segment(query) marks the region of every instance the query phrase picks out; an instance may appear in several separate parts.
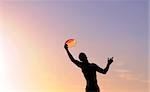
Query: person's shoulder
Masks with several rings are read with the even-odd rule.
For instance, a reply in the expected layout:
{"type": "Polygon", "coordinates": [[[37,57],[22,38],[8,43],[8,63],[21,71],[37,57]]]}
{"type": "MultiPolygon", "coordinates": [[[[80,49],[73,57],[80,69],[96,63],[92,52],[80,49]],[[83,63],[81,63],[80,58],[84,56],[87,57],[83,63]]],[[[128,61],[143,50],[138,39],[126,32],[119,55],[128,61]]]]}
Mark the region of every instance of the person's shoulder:
{"type": "Polygon", "coordinates": [[[75,60],[76,62],[79,66],[80,67],[84,66],[83,65],[83,63],[81,61],[77,60],[75,60]]]}
{"type": "Polygon", "coordinates": [[[94,63],[89,64],[92,66],[98,66],[94,63]]]}

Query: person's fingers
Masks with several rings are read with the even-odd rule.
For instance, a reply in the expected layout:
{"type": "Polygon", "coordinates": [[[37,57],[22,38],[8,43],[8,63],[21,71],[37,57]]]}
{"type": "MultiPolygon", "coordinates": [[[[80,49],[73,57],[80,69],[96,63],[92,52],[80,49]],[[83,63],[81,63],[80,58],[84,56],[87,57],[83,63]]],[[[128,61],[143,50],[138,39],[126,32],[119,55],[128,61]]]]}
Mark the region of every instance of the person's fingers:
{"type": "Polygon", "coordinates": [[[109,58],[108,59],[109,61],[109,58]]]}
{"type": "Polygon", "coordinates": [[[67,47],[68,47],[67,43],[66,46],[67,47]]]}
{"type": "Polygon", "coordinates": [[[65,43],[65,47],[68,47],[67,43],[66,45],[65,43]]]}

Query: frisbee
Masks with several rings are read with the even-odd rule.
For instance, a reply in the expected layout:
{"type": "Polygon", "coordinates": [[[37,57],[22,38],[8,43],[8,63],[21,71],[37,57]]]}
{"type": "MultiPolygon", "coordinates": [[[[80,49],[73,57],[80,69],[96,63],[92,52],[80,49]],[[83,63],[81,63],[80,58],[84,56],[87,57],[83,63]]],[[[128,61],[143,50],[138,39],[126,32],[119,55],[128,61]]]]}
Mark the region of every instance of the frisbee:
{"type": "Polygon", "coordinates": [[[64,43],[68,45],[68,48],[72,48],[73,47],[76,45],[76,40],[74,39],[69,39],[64,43]]]}

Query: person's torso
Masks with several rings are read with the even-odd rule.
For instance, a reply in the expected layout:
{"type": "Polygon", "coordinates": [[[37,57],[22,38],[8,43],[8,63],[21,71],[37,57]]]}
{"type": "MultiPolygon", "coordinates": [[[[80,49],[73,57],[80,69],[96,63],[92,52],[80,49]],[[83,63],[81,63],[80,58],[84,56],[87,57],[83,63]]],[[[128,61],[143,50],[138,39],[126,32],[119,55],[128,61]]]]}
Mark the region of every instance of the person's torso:
{"type": "Polygon", "coordinates": [[[96,72],[96,68],[95,64],[86,64],[81,67],[81,68],[85,78],[87,82],[87,85],[97,85],[96,72]]]}

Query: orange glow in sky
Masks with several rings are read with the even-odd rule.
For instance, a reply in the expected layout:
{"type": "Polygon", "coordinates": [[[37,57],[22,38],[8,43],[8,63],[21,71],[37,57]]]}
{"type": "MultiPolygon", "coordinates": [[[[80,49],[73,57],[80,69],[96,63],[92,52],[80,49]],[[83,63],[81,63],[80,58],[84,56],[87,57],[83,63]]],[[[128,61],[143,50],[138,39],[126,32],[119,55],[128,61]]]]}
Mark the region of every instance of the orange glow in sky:
{"type": "Polygon", "coordinates": [[[114,62],[110,68],[107,75],[104,75],[97,73],[97,77],[98,83],[102,92],[148,92],[148,76],[147,43],[147,26],[146,21],[149,20],[145,17],[147,14],[146,7],[147,3],[143,2],[144,0],[140,3],[135,1],[126,3],[114,0],[115,2],[91,2],[93,3],[85,2],[78,3],[64,2],[58,3],[41,0],[42,3],[37,2],[32,0],[27,0],[27,2],[23,0],[7,0],[1,4],[0,9],[3,12],[0,12],[0,71],[0,92],[84,92],[85,90],[86,83],[81,70],[72,63],[68,57],[64,49],[64,41],[68,44],[70,50],[75,59],[77,59],[79,53],[84,51],[87,55],[88,59],[91,63],[95,63],[101,67],[104,68],[107,62],[107,57],[114,57],[114,62]],[[69,38],[74,38],[67,41],[65,41],[69,38]]]}

